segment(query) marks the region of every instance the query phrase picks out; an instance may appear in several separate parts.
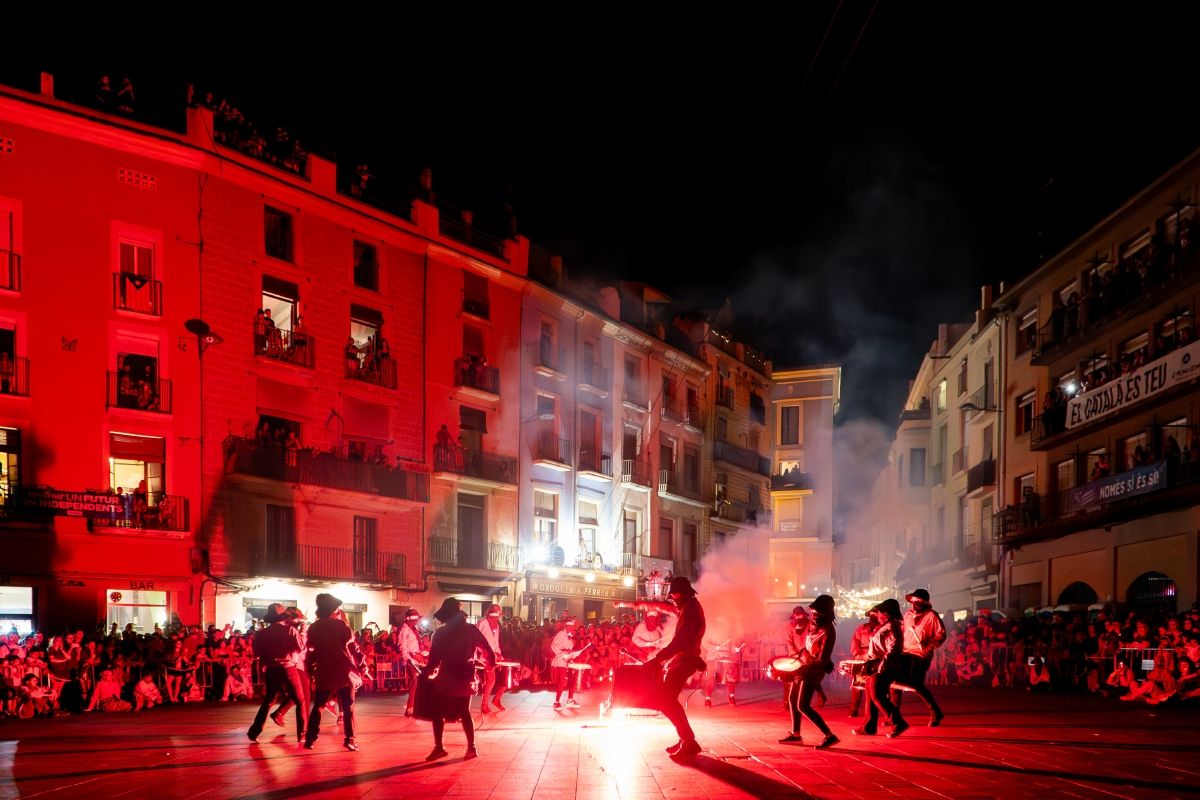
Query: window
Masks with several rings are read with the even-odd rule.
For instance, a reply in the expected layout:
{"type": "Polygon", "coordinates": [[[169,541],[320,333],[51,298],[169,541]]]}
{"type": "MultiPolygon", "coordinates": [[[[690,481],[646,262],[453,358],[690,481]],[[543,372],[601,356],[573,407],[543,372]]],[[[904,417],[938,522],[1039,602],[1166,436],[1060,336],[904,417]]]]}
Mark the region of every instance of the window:
{"type": "Polygon", "coordinates": [[[265,555],[267,564],[278,568],[286,567],[290,568],[294,564],[297,553],[294,507],[267,504],[266,509],[265,555]]]}
{"type": "Polygon", "coordinates": [[[374,518],[355,516],[353,520],[353,566],[354,576],[375,579],[380,578],[378,542],[377,520],[374,518]]]}
{"type": "Polygon", "coordinates": [[[964,358],[961,362],[958,379],[958,394],[961,395],[968,393],[968,360],[964,358]]]}
{"type": "Polygon", "coordinates": [[[1193,331],[1193,322],[1190,309],[1184,308],[1175,311],[1166,317],[1159,327],[1159,339],[1156,343],[1156,358],[1172,350],[1190,343],[1194,340],[1193,331]]]}
{"type": "Polygon", "coordinates": [[[20,277],[20,255],[17,251],[16,238],[15,234],[17,229],[15,215],[11,209],[0,206],[0,289],[12,291],[20,291],[21,286],[20,277]]]}
{"type": "Polygon", "coordinates": [[[780,446],[787,446],[798,445],[800,441],[799,427],[800,423],[800,407],[796,405],[780,407],[780,446]]]}
{"type": "Polygon", "coordinates": [[[750,394],[749,407],[751,419],[761,425],[766,425],[765,403],[763,395],[759,392],[753,391],[750,394]]]}
{"type": "Polygon", "coordinates": [[[652,537],[650,557],[667,560],[673,560],[673,548],[674,520],[665,516],[660,518],[660,522],[652,537]]]}
{"type": "Polygon", "coordinates": [[[909,485],[915,487],[921,487],[926,485],[926,450],[923,448],[912,448],[909,452],[909,485]]]}
{"type": "Polygon", "coordinates": [[[354,280],[355,286],[373,291],[379,291],[379,267],[376,247],[356,240],[353,245],[354,280]]]}
{"type": "Polygon", "coordinates": [[[904,484],[904,458],[902,454],[897,457],[897,488],[902,488],[904,484]]]}
{"type": "Polygon", "coordinates": [[[1121,361],[1120,366],[1122,373],[1130,372],[1144,365],[1149,359],[1149,345],[1150,341],[1148,331],[1125,340],[1121,345],[1121,361]]]}
{"type": "Polygon", "coordinates": [[[948,383],[947,379],[942,379],[938,384],[936,392],[936,411],[941,412],[946,411],[948,406],[948,383]]]}
{"type": "Polygon", "coordinates": [[[555,343],[556,339],[554,322],[547,320],[542,320],[540,326],[538,354],[539,358],[538,365],[557,371],[559,366],[555,343]]]}
{"type": "Polygon", "coordinates": [[[1151,235],[1148,228],[1125,242],[1120,249],[1120,262],[1140,259],[1145,249],[1150,245],[1151,239],[1151,235]]]}
{"type": "Polygon", "coordinates": [[[599,443],[601,439],[600,430],[600,416],[597,411],[590,409],[581,409],[579,419],[579,470],[603,472],[605,454],[600,453],[599,443]]]}
{"type": "Polygon", "coordinates": [[[383,325],[383,316],[379,311],[352,303],[350,311],[350,334],[361,353],[365,354],[378,339],[383,325]]]}
{"type": "Polygon", "coordinates": [[[556,412],[556,398],[553,396],[539,393],[536,398],[536,421],[547,423],[552,430],[557,417],[556,412]]]}
{"type": "Polygon", "coordinates": [[[123,240],[118,242],[119,274],[116,279],[115,296],[116,307],[121,310],[154,315],[161,315],[161,286],[154,281],[154,250],[152,245],[147,243],[123,240]]]}
{"type": "Polygon", "coordinates": [[[1035,493],[1036,489],[1035,473],[1028,473],[1017,478],[1016,483],[1016,496],[1020,498],[1024,497],[1026,493],[1026,488],[1035,493]]]}
{"type": "Polygon", "coordinates": [[[623,554],[638,554],[640,551],[640,539],[638,535],[638,511],[626,509],[623,515],[623,554]]]}
{"type": "Polygon", "coordinates": [[[20,431],[14,428],[0,427],[0,519],[7,517],[11,511],[10,506],[14,494],[20,485],[19,474],[20,446],[20,431]]]}
{"type": "Polygon", "coordinates": [[[487,278],[476,273],[464,270],[463,275],[464,282],[462,311],[483,319],[490,319],[489,287],[487,278]]]}
{"type": "Polygon", "coordinates": [[[1079,391],[1079,384],[1076,370],[1070,370],[1059,377],[1056,383],[1057,388],[1061,391],[1064,397],[1068,399],[1072,398],[1079,391]]]}
{"type": "Polygon", "coordinates": [[[1123,442],[1124,466],[1127,471],[1150,463],[1152,459],[1149,447],[1149,436],[1147,431],[1142,432],[1125,438],[1123,442]]]}
{"type": "Polygon", "coordinates": [[[993,459],[994,449],[994,424],[989,423],[983,430],[982,447],[981,461],[985,462],[993,459]]]}
{"type": "Polygon", "coordinates": [[[1112,475],[1112,470],[1107,451],[1107,448],[1102,447],[1093,450],[1088,453],[1086,467],[1089,481],[1094,480],[1112,475]]]}
{"type": "Polygon", "coordinates": [[[472,357],[483,358],[485,355],[484,333],[481,329],[472,325],[464,325],[463,330],[463,355],[467,357],[472,357]]]}
{"type": "Polygon", "coordinates": [[[153,355],[130,353],[118,353],[116,363],[116,372],[110,380],[109,395],[109,403],[110,407],[169,413],[170,409],[170,400],[169,383],[159,380],[158,358],[153,355]]]}
{"type": "Polygon", "coordinates": [[[598,504],[585,501],[578,501],[577,507],[579,530],[579,547],[580,561],[586,566],[593,566],[598,552],[597,532],[598,526],[598,504]]]}
{"type": "Polygon", "coordinates": [[[1035,391],[1029,391],[1017,399],[1017,412],[1015,418],[1015,435],[1021,435],[1029,432],[1032,428],[1034,416],[1035,400],[1035,391]]]}
{"type": "Polygon", "coordinates": [[[1016,347],[1016,354],[1019,355],[1032,349],[1036,343],[1038,312],[1036,307],[1021,315],[1018,324],[1016,347]]]}
{"type": "Polygon", "coordinates": [[[118,247],[119,252],[120,270],[123,275],[138,276],[147,279],[154,278],[154,251],[152,246],[148,244],[130,241],[120,241],[118,247]]]}
{"type": "Polygon", "coordinates": [[[266,205],[264,209],[264,229],[265,251],[268,256],[291,262],[294,256],[293,247],[293,222],[292,215],[266,205]]]}
{"type": "Polygon", "coordinates": [[[717,442],[725,442],[729,441],[728,428],[728,420],[723,416],[718,416],[716,419],[715,438],[717,442]]]}
{"type": "Polygon", "coordinates": [[[689,569],[697,557],[697,526],[693,523],[684,522],[682,526],[681,534],[680,561],[689,569]]]}
{"type": "Polygon", "coordinates": [[[125,524],[137,527],[141,526],[141,515],[146,509],[158,506],[164,497],[165,487],[165,440],[160,437],[142,436],[115,432],[109,434],[109,485],[111,490],[120,494],[130,494],[133,499],[126,507],[125,524]]]}
{"type": "Polygon", "coordinates": [[[266,334],[263,348],[269,351],[272,346],[287,346],[288,340],[298,318],[299,290],[295,283],[264,275],[262,279],[261,305],[266,317],[266,334]],[[277,334],[280,341],[272,342],[272,338],[277,334]]]}
{"type": "Polygon", "coordinates": [[[626,357],[624,364],[624,399],[640,405],[644,404],[642,397],[642,390],[640,378],[640,371],[641,363],[639,359],[626,357]]]}
{"type": "Polygon", "coordinates": [[[1075,479],[1076,463],[1074,458],[1069,458],[1057,463],[1055,467],[1056,490],[1060,492],[1071,488],[1075,486],[1075,479]]]}
{"type": "Polygon", "coordinates": [[[555,493],[534,490],[534,524],[532,536],[534,545],[548,547],[553,546],[557,541],[558,497],[555,493]]]}
{"type": "Polygon", "coordinates": [[[698,491],[700,486],[700,462],[699,451],[695,447],[687,446],[684,448],[683,471],[683,476],[686,487],[693,491],[698,491]]]}

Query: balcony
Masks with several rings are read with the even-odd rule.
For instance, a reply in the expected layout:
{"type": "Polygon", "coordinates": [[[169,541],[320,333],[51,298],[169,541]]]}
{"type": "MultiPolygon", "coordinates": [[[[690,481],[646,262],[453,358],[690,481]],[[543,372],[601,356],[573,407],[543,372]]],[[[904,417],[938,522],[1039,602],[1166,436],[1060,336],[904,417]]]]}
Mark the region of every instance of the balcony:
{"type": "Polygon", "coordinates": [[[599,364],[586,362],[580,365],[580,387],[585,390],[601,396],[607,396],[609,391],[610,383],[608,371],[599,364]]]}
{"type": "Polygon", "coordinates": [[[302,177],[306,176],[308,155],[299,146],[299,142],[291,143],[286,141],[269,143],[254,129],[238,117],[228,116],[222,112],[213,113],[213,138],[221,145],[238,151],[252,158],[302,177]]]}
{"type": "Polygon", "coordinates": [[[390,356],[368,357],[356,361],[348,358],[345,363],[344,374],[345,378],[370,384],[393,390],[397,388],[397,376],[396,363],[390,356]]]}
{"type": "Polygon", "coordinates": [[[123,496],[127,498],[124,510],[105,516],[88,517],[88,530],[93,531],[106,528],[150,532],[186,532],[190,530],[190,511],[189,498],[161,493],[150,493],[146,496],[145,508],[135,492],[129,492],[123,496]]]}
{"type": "Polygon", "coordinates": [[[269,329],[266,334],[256,331],[254,338],[254,356],[269,359],[304,368],[313,369],[315,364],[315,340],[311,335],[300,331],[285,331],[277,329],[269,329]]]}
{"type": "Polygon", "coordinates": [[[0,357],[0,394],[29,397],[29,359],[24,357],[10,357],[7,352],[1,352],[0,357]]]}
{"type": "Polygon", "coordinates": [[[0,250],[0,290],[19,292],[21,288],[21,256],[9,250],[0,250]]]}
{"type": "Polygon", "coordinates": [[[721,461],[764,476],[770,476],[770,460],[752,450],[740,447],[728,442],[720,441],[714,441],[714,458],[721,461]]]}
{"type": "Polygon", "coordinates": [[[1024,497],[1019,504],[1007,507],[993,516],[993,537],[1007,544],[1018,544],[1055,538],[1082,530],[1113,525],[1168,511],[1200,505],[1200,463],[1174,458],[1043,496],[1036,494],[1024,497]],[[1088,486],[1108,486],[1109,492],[1088,491],[1088,486]]]}
{"type": "Polygon", "coordinates": [[[703,434],[704,430],[704,422],[700,407],[696,405],[688,405],[686,409],[684,422],[685,426],[703,434]]]}
{"type": "Polygon", "coordinates": [[[471,542],[451,537],[429,537],[429,561],[435,566],[490,570],[502,572],[515,572],[519,567],[519,551],[517,547],[492,540],[486,541],[486,549],[483,542],[471,542]]]}
{"type": "Polygon", "coordinates": [[[622,463],[622,469],[619,483],[629,488],[649,490],[651,486],[651,471],[648,463],[640,459],[625,459],[622,463]]]}
{"type": "Polygon", "coordinates": [[[806,473],[793,469],[785,473],[771,475],[771,491],[810,491],[815,491],[815,480],[806,473]]]}
{"type": "Polygon", "coordinates": [[[477,297],[464,296],[461,308],[462,312],[481,319],[486,320],[490,319],[490,303],[486,297],[481,298],[477,297]]]}
{"type": "Polygon", "coordinates": [[[248,475],[295,484],[305,484],[417,502],[429,502],[429,477],[427,473],[346,459],[330,453],[308,450],[286,451],[273,444],[261,444],[256,440],[243,437],[228,437],[224,443],[226,473],[248,475]]]}
{"type": "Polygon", "coordinates": [[[661,411],[663,418],[676,423],[683,423],[686,418],[685,404],[682,398],[675,397],[667,395],[663,398],[661,411]]]}
{"type": "Polygon", "coordinates": [[[645,411],[648,410],[648,403],[645,391],[641,386],[626,384],[623,390],[622,401],[625,406],[635,410],[645,411]]]}
{"type": "Polygon", "coordinates": [[[501,259],[505,259],[505,248],[503,239],[491,233],[484,231],[472,224],[448,216],[444,212],[439,215],[439,232],[444,236],[501,259]]]}
{"type": "Polygon", "coordinates": [[[566,471],[571,469],[571,445],[568,440],[559,438],[552,433],[546,433],[538,435],[533,444],[532,451],[534,465],[544,466],[559,471],[566,471]]]}
{"type": "Polygon", "coordinates": [[[757,525],[761,522],[766,522],[767,516],[763,509],[751,508],[748,504],[725,499],[719,499],[714,501],[711,514],[711,519],[741,524],[757,525]]]}
{"type": "Polygon", "coordinates": [[[978,573],[993,572],[997,566],[997,559],[996,555],[997,547],[994,542],[985,540],[978,540],[964,544],[958,556],[958,562],[960,566],[969,569],[975,567],[978,573]]]}
{"type": "Polygon", "coordinates": [[[154,413],[170,414],[172,410],[172,384],[170,380],[164,379],[152,380],[136,379],[128,374],[123,375],[113,371],[107,371],[107,394],[106,407],[112,408],[130,409],[154,413]]]}
{"type": "Polygon", "coordinates": [[[484,399],[494,400],[499,399],[499,371],[497,367],[488,366],[484,360],[474,356],[465,356],[454,360],[454,386],[469,390],[473,394],[482,395],[484,399]]]}
{"type": "Polygon", "coordinates": [[[581,448],[579,452],[577,471],[582,474],[589,474],[590,476],[607,480],[611,480],[613,476],[611,455],[588,448],[581,448]]]}
{"type": "Polygon", "coordinates": [[[995,388],[993,384],[988,384],[981,387],[974,392],[963,406],[968,408],[968,420],[973,419],[985,411],[998,411],[996,403],[995,388]]]}
{"type": "Polygon", "coordinates": [[[690,475],[679,470],[673,470],[659,469],[658,491],[660,495],[694,504],[706,504],[703,490],[701,489],[698,475],[690,475]]]}
{"type": "Polygon", "coordinates": [[[129,273],[113,273],[113,306],[116,310],[161,317],[163,309],[163,287],[161,281],[129,273]]]}
{"type": "Polygon", "coordinates": [[[969,495],[979,490],[995,486],[996,466],[995,458],[979,462],[968,470],[967,481],[967,491],[969,495]]]}
{"type": "Polygon", "coordinates": [[[364,552],[348,548],[339,548],[311,545],[299,545],[291,552],[268,552],[262,549],[255,553],[251,572],[261,576],[320,581],[342,581],[397,586],[406,585],[406,557],[403,553],[370,551],[364,552]]]}
{"type": "Polygon", "coordinates": [[[716,404],[732,410],[735,406],[735,392],[733,387],[719,387],[717,391],[716,400],[716,404]]]}
{"type": "Polygon", "coordinates": [[[450,473],[482,482],[493,486],[515,485],[518,472],[517,458],[488,453],[476,453],[464,450],[456,446],[434,445],[434,472],[450,473]]]}
{"type": "Polygon", "coordinates": [[[621,558],[621,566],[619,571],[623,575],[637,575],[640,571],[642,567],[642,557],[639,553],[623,552],[621,558]]]}
{"type": "Polygon", "coordinates": [[[949,540],[935,543],[916,552],[909,554],[897,569],[896,576],[897,581],[911,579],[945,563],[951,560],[951,545],[949,540]]]}

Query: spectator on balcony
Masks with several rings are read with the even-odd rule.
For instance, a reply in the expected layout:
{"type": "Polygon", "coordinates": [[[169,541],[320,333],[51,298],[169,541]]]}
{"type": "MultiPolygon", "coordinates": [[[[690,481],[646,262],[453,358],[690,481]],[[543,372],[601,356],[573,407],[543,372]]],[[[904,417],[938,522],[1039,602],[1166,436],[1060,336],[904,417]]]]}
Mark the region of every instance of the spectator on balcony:
{"type": "Polygon", "coordinates": [[[135,110],[135,97],[134,88],[130,78],[127,76],[122,78],[122,85],[116,96],[116,110],[120,113],[127,115],[133,115],[135,110]]]}
{"type": "Polygon", "coordinates": [[[361,365],[360,358],[360,351],[354,340],[352,335],[347,338],[344,350],[344,355],[346,372],[347,376],[354,376],[358,371],[361,365]]]}
{"type": "Polygon", "coordinates": [[[136,489],[132,493],[132,507],[134,527],[139,528],[143,527],[143,523],[148,505],[148,497],[146,481],[141,479],[136,489]]]}
{"type": "Polygon", "coordinates": [[[283,351],[283,344],[282,333],[275,324],[269,309],[264,309],[267,338],[267,352],[270,357],[275,358],[279,358],[283,351]]]}
{"type": "Polygon", "coordinates": [[[301,444],[294,430],[288,431],[286,440],[284,444],[285,458],[285,462],[288,467],[296,467],[298,464],[298,454],[301,449],[301,444]]]}
{"type": "Polygon", "coordinates": [[[355,169],[355,175],[350,187],[351,195],[357,198],[361,198],[366,195],[368,183],[374,176],[369,173],[369,168],[367,164],[358,164],[355,169]]]}
{"type": "Polygon", "coordinates": [[[1069,337],[1074,335],[1080,327],[1080,297],[1078,292],[1072,292],[1069,296],[1064,311],[1064,336],[1069,337]]]}
{"type": "Polygon", "coordinates": [[[1089,477],[1092,481],[1107,477],[1111,474],[1111,469],[1107,455],[1101,452],[1098,456],[1089,477]]]}
{"type": "Polygon", "coordinates": [[[297,317],[290,336],[289,347],[290,360],[296,363],[303,364],[307,364],[307,356],[308,334],[301,315],[297,317]]]}
{"type": "Polygon", "coordinates": [[[1027,527],[1035,526],[1041,523],[1040,498],[1032,486],[1024,486],[1022,490],[1021,512],[1022,524],[1027,527]]]}
{"type": "Polygon", "coordinates": [[[104,111],[110,111],[114,104],[114,94],[109,74],[100,76],[95,93],[95,101],[98,108],[104,111]]]}
{"type": "Polygon", "coordinates": [[[137,408],[141,410],[154,411],[159,410],[159,401],[154,379],[150,365],[145,365],[142,378],[136,383],[137,395],[137,408]]]}

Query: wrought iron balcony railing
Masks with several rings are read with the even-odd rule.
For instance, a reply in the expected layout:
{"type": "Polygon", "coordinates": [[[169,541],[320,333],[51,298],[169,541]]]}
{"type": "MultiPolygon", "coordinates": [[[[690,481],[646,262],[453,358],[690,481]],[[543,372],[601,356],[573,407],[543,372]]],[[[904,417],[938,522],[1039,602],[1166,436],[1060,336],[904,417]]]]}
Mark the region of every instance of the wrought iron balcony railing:
{"type": "Polygon", "coordinates": [[[969,469],[967,477],[967,489],[968,493],[984,487],[995,485],[996,463],[995,458],[980,462],[969,469]]]}
{"type": "Polygon", "coordinates": [[[463,357],[455,360],[455,386],[472,388],[499,396],[499,370],[474,357],[463,357]]]}
{"type": "Polygon", "coordinates": [[[714,441],[714,458],[744,469],[766,476],[770,475],[770,466],[769,459],[752,450],[740,447],[729,442],[721,441],[714,441]]]}
{"type": "Polygon", "coordinates": [[[648,403],[644,389],[640,385],[634,384],[626,384],[623,390],[622,398],[623,402],[643,409],[648,407],[648,403]]]}
{"type": "Polygon", "coordinates": [[[592,363],[584,362],[580,367],[580,384],[586,387],[605,392],[609,390],[609,372],[598,363],[592,363]]]}
{"type": "Polygon", "coordinates": [[[172,412],[172,382],[167,379],[139,379],[127,373],[123,374],[113,371],[107,371],[107,407],[129,409],[168,414],[172,412]]]}
{"type": "Polygon", "coordinates": [[[394,467],[350,460],[331,453],[308,450],[286,450],[273,443],[260,443],[256,440],[243,437],[229,437],[225,442],[226,473],[245,474],[292,483],[308,484],[420,502],[429,502],[429,475],[424,472],[409,470],[398,465],[394,467]]]}
{"type": "Polygon", "coordinates": [[[662,493],[667,493],[696,500],[703,501],[704,497],[700,484],[698,476],[690,475],[679,470],[660,469],[658,491],[662,493]]]}
{"type": "Polygon", "coordinates": [[[397,376],[396,363],[390,356],[374,357],[369,356],[359,360],[347,359],[345,365],[345,377],[390,389],[397,389],[397,376]]]}
{"type": "Polygon", "coordinates": [[[519,568],[519,549],[515,546],[491,540],[485,542],[471,542],[454,537],[429,537],[429,559],[433,565],[512,572],[519,568]]]}
{"type": "Polygon", "coordinates": [[[611,455],[587,448],[580,448],[577,470],[581,472],[590,472],[604,475],[610,478],[613,476],[611,455]]]}
{"type": "Polygon", "coordinates": [[[568,440],[559,438],[551,434],[544,434],[536,437],[533,446],[533,458],[537,461],[549,461],[570,466],[571,462],[571,445],[568,440]]]}
{"type": "Polygon", "coordinates": [[[503,259],[505,255],[504,240],[471,224],[449,217],[443,212],[439,217],[439,228],[442,235],[503,259]]]}
{"type": "MultiPolygon", "coordinates": [[[[286,331],[270,328],[265,331],[256,330],[254,336],[254,356],[268,358],[301,367],[312,369],[315,364],[315,355],[316,343],[314,337],[303,331],[286,331]]],[[[349,373],[351,367],[347,361],[349,373]]]]}
{"type": "Polygon", "coordinates": [[[161,281],[130,273],[113,273],[113,305],[115,309],[160,317],[163,312],[163,286],[161,281]]]}
{"type": "Polygon", "coordinates": [[[513,457],[501,456],[489,453],[474,453],[460,448],[454,445],[434,445],[434,470],[438,472],[451,472],[466,476],[500,483],[515,484],[517,476],[517,459],[513,457]]]}
{"type": "Polygon", "coordinates": [[[406,556],[397,552],[368,551],[311,545],[299,545],[292,549],[277,552],[261,549],[255,553],[251,571],[266,577],[358,582],[401,586],[406,584],[406,556]]]}
{"type": "Polygon", "coordinates": [[[771,475],[771,491],[815,490],[815,482],[809,474],[795,470],[791,470],[785,473],[771,475]]]}

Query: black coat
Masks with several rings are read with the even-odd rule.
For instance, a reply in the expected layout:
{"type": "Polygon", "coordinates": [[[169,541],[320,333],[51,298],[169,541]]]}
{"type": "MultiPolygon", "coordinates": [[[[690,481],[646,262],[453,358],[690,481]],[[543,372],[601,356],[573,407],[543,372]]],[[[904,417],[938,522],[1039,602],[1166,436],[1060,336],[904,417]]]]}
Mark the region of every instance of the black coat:
{"type": "Polygon", "coordinates": [[[489,665],[494,666],[495,656],[486,639],[478,629],[467,622],[465,614],[459,613],[444,626],[434,633],[425,674],[430,674],[434,668],[438,669],[437,677],[431,683],[438,694],[454,697],[469,697],[472,693],[471,686],[474,676],[475,666],[472,660],[477,648],[483,651],[489,665]]]}

